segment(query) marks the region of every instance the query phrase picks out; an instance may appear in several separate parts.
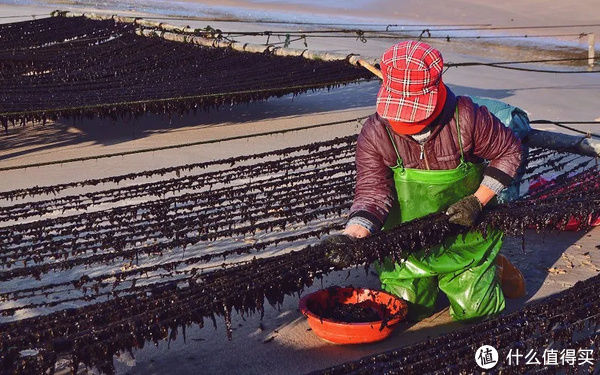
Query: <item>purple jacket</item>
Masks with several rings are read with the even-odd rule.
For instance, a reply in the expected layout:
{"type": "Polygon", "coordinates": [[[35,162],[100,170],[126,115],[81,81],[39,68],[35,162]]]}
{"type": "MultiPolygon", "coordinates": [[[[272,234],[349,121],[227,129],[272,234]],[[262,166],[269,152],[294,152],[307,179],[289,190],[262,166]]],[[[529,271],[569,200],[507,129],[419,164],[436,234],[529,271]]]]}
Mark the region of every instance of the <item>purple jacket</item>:
{"type": "MultiPolygon", "coordinates": [[[[409,136],[392,133],[405,167],[420,169],[454,169],[460,164],[460,151],[454,113],[457,104],[459,111],[459,118],[463,147],[466,161],[479,162],[483,159],[491,161],[483,173],[506,186],[510,185],[521,162],[521,143],[513,132],[505,126],[483,106],[475,105],[469,97],[456,97],[448,89],[448,95],[444,108],[432,125],[432,132],[423,145],[409,136]]],[[[356,153],[356,162],[357,174],[354,201],[350,211],[350,218],[356,217],[362,221],[367,220],[376,228],[380,228],[384,223],[392,203],[395,198],[393,177],[390,167],[396,165],[396,155],[385,127],[390,124],[376,113],[367,119],[358,138],[356,153]]]]}

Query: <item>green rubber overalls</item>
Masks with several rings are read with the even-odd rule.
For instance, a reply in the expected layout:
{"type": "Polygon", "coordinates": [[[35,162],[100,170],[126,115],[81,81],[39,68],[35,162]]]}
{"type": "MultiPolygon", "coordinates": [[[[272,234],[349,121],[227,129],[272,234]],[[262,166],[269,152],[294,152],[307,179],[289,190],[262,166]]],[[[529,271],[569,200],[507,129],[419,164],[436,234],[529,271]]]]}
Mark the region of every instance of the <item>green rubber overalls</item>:
{"type": "MultiPolygon", "coordinates": [[[[450,304],[450,314],[456,320],[468,320],[502,312],[505,306],[505,300],[497,277],[495,260],[503,241],[503,232],[489,229],[485,238],[480,232],[472,231],[447,238],[443,243],[430,249],[428,254],[423,250],[414,253],[399,265],[388,259],[376,266],[383,289],[408,301],[409,305],[408,319],[417,321],[431,315],[434,310],[439,287],[448,297],[450,304]]],[[[483,176],[483,165],[465,162],[458,118],[458,108],[456,108],[455,118],[461,155],[459,167],[451,170],[426,170],[405,168],[389,129],[386,129],[397,155],[397,165],[391,168],[393,172],[397,201],[390,211],[383,230],[388,230],[402,223],[447,209],[452,204],[477,191],[483,176]]]]}

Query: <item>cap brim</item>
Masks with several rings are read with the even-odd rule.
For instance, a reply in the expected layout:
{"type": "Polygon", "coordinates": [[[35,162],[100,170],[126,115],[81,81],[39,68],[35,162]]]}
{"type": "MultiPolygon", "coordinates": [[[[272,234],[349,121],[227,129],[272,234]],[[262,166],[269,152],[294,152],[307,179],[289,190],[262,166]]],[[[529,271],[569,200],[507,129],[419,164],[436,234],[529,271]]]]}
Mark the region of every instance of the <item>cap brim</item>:
{"type": "Polygon", "coordinates": [[[401,134],[412,135],[420,132],[429,125],[430,125],[432,121],[440,115],[444,107],[447,95],[446,88],[444,84],[440,81],[437,91],[436,100],[436,104],[433,111],[430,115],[421,121],[413,122],[408,122],[396,121],[391,119],[387,119],[395,133],[401,134]]]}
{"type": "Polygon", "coordinates": [[[426,128],[430,124],[426,123],[424,124],[420,123],[419,125],[415,124],[410,124],[388,120],[389,123],[393,131],[398,134],[409,135],[413,135],[419,133],[426,128]]]}
{"type": "Polygon", "coordinates": [[[423,95],[415,96],[399,96],[391,92],[383,85],[378,92],[376,106],[378,114],[382,117],[392,121],[410,123],[420,122],[430,117],[436,108],[439,88],[437,87],[433,89],[429,92],[423,95]]]}

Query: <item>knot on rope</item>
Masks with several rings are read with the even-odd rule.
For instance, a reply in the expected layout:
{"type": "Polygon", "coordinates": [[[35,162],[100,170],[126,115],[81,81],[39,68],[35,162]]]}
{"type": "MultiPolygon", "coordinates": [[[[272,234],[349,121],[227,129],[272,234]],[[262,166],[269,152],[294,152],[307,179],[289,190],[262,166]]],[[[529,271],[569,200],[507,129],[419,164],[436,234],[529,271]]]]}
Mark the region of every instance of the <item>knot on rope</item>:
{"type": "Polygon", "coordinates": [[[366,43],[367,41],[365,34],[363,30],[356,30],[357,38],[356,40],[360,40],[362,43],[366,43]]]}
{"type": "Polygon", "coordinates": [[[418,37],[419,42],[423,37],[424,36],[426,35],[427,38],[429,38],[431,37],[431,33],[429,28],[422,30],[419,36],[418,37]]]}

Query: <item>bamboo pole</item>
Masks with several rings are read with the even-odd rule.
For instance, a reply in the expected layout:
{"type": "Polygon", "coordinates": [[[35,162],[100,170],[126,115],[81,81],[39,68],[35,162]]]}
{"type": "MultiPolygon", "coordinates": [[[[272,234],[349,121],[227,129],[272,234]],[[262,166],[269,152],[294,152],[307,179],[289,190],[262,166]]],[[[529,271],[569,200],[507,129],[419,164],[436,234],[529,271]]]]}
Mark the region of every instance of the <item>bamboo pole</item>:
{"type": "Polygon", "coordinates": [[[378,77],[378,78],[383,79],[382,72],[374,66],[366,61],[361,59],[359,59],[358,62],[358,64],[362,66],[378,77]]]}
{"type": "Polygon", "coordinates": [[[116,22],[131,23],[142,27],[135,31],[139,36],[154,37],[160,37],[167,40],[179,42],[190,43],[208,47],[223,48],[231,48],[238,51],[253,53],[260,53],[269,52],[277,56],[300,56],[310,60],[335,61],[346,60],[352,65],[364,67],[370,71],[375,75],[381,78],[381,72],[373,65],[377,63],[377,60],[372,58],[366,58],[356,54],[342,54],[325,51],[313,51],[306,49],[300,49],[248,43],[232,42],[192,35],[206,30],[192,28],[188,26],[183,27],[155,21],[146,20],[139,18],[97,14],[93,13],[81,13],[56,10],[50,14],[55,17],[84,17],[95,20],[113,20],[116,22]]]}

